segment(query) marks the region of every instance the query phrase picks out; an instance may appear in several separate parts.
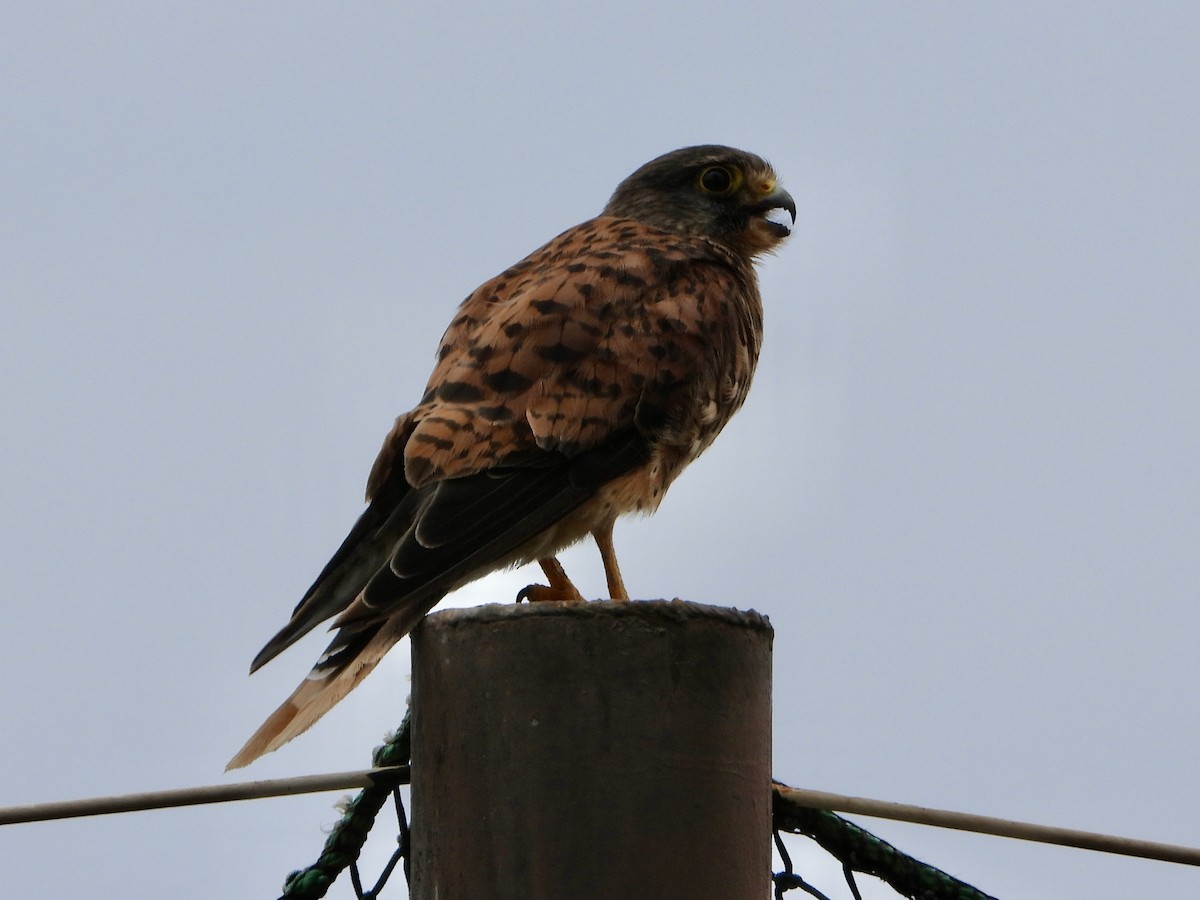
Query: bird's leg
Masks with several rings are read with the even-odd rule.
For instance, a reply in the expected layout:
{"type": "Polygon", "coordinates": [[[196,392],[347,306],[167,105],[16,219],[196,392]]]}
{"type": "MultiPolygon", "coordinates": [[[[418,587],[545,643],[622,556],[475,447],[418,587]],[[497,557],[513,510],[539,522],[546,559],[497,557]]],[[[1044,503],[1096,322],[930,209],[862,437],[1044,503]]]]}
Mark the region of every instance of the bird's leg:
{"type": "Polygon", "coordinates": [[[516,601],[527,600],[531,602],[558,601],[563,602],[584,602],[583,597],[567,576],[561,564],[554,556],[537,560],[549,580],[549,585],[529,584],[518,593],[516,601]]]}
{"type": "Polygon", "coordinates": [[[610,598],[615,601],[626,602],[630,599],[618,566],[613,543],[613,520],[591,532],[601,552],[610,598]]]}

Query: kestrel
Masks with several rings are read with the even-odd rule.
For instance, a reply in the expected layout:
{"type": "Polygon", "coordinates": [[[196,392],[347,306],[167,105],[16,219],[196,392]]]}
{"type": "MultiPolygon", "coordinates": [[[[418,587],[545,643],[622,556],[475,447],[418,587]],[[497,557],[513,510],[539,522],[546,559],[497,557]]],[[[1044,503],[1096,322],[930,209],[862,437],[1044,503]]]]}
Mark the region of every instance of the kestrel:
{"type": "Polygon", "coordinates": [[[444,334],[426,391],[417,406],[397,419],[369,475],[366,495],[369,506],[279,632],[251,663],[253,672],[328,618],[337,634],[308,676],[228,763],[239,768],[303,732],[360,682],[387,652],[447,593],[492,571],[537,560],[549,584],[528,586],[517,599],[578,602],[583,599],[554,555],[591,533],[599,548],[612,600],[629,600],[612,545],[615,518],[630,512],[652,513],[682,469],[701,454],[744,402],[759,355],[763,313],[753,262],[788,236],[797,208],[763,158],[733,148],[709,145],[676,150],[647,163],[621,182],[600,215],[568,230],[468,295],[444,334]]]}

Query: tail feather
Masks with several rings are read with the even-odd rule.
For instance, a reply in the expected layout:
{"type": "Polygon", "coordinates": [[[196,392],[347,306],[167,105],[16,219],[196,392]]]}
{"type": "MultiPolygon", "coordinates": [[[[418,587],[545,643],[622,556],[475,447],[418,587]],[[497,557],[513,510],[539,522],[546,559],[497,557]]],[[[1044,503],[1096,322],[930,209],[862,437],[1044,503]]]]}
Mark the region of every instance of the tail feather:
{"type": "Polygon", "coordinates": [[[401,617],[404,622],[390,621],[380,627],[361,652],[337,669],[324,669],[319,661],[310,674],[266,720],[227,764],[226,771],[244,767],[266,753],[273,751],[308,729],[361,682],[375,667],[392,646],[399,641],[425,612],[413,617],[401,617]]]}
{"type": "Polygon", "coordinates": [[[290,621],[263,647],[251,664],[252,673],[303,637],[319,624],[348,607],[376,572],[387,565],[387,560],[395,545],[413,525],[412,510],[419,500],[418,492],[406,492],[395,508],[389,511],[386,505],[393,500],[390,494],[372,503],[359,519],[337,552],[317,578],[297,606],[290,621]]]}

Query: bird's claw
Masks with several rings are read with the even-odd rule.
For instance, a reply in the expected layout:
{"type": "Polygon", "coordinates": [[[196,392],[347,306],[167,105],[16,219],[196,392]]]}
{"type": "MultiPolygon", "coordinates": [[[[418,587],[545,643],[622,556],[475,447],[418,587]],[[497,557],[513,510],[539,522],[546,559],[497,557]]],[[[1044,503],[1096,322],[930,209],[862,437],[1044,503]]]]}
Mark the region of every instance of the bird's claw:
{"type": "Polygon", "coordinates": [[[530,584],[519,591],[515,602],[527,601],[531,603],[540,602],[584,602],[583,596],[572,586],[568,588],[561,588],[553,586],[537,584],[530,584]]]}

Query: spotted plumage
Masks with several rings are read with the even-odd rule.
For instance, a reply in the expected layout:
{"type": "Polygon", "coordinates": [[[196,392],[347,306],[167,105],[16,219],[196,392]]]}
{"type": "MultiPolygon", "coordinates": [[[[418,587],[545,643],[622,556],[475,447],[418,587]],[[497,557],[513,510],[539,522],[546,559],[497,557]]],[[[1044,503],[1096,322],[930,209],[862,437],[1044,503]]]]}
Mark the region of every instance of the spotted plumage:
{"type": "Polygon", "coordinates": [[[601,215],[570,229],[473,292],[460,306],[441,341],[433,373],[417,406],[397,419],[368,477],[368,507],[282,629],[254,659],[252,672],[320,623],[331,619],[338,633],[310,674],[229,763],[240,767],[305,730],[356,685],[447,592],[499,568],[538,560],[549,581],[521,592],[527,600],[581,600],[554,555],[590,532],[600,548],[611,598],[628,600],[612,546],[612,524],[622,513],[655,511],[676,475],[711,443],[746,397],[760,350],[763,311],[751,262],[789,234],[789,225],[771,216],[782,209],[795,218],[795,206],[763,159],[725,146],[700,146],[669,153],[643,166],[620,184],[601,215]]]}

